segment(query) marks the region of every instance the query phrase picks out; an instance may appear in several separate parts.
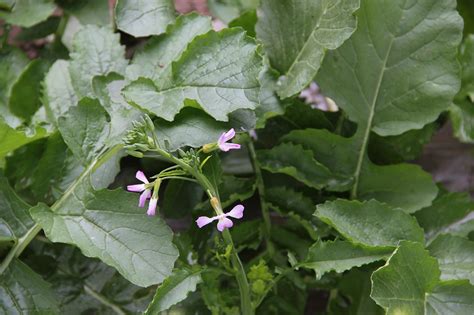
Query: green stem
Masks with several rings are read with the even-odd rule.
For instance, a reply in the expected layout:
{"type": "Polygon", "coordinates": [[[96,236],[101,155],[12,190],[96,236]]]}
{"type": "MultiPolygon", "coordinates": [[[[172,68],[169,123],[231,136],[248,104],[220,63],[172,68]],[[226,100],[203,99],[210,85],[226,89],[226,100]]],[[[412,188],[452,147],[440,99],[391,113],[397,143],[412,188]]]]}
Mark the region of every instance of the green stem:
{"type": "Polygon", "coordinates": [[[85,292],[104,305],[108,307],[113,310],[116,314],[121,315],[126,315],[126,313],[117,305],[107,299],[106,297],[99,293],[95,291],[90,287],[86,284],[83,285],[85,292]]]}
{"type": "Polygon", "coordinates": [[[256,178],[256,182],[257,188],[259,195],[259,199],[261,208],[262,216],[264,220],[264,228],[265,226],[264,234],[266,242],[267,249],[270,257],[273,257],[274,251],[274,247],[271,241],[271,221],[269,208],[265,196],[265,188],[261,168],[257,158],[253,140],[249,137],[248,142],[248,147],[254,170],[256,178]]]}
{"type": "MultiPolygon", "coordinates": [[[[241,298],[241,313],[244,315],[254,315],[254,310],[251,303],[250,289],[245,270],[236,250],[230,233],[227,229],[221,233],[227,245],[230,245],[232,249],[231,260],[232,264],[235,269],[235,274],[238,285],[241,298]]],[[[218,209],[222,213],[221,203],[216,186],[215,188],[204,175],[197,170],[171,154],[157,147],[155,151],[171,162],[178,165],[194,177],[206,191],[210,199],[214,197],[219,201],[217,213],[219,216],[218,209]]]]}

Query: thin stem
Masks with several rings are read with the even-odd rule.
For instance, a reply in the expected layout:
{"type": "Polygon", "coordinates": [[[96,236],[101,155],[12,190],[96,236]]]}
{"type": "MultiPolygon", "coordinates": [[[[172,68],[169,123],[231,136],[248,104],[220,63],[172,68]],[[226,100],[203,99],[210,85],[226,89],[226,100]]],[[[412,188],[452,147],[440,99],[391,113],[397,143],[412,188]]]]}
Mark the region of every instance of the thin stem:
{"type": "MultiPolygon", "coordinates": [[[[250,289],[245,270],[236,250],[230,233],[226,228],[222,233],[225,242],[232,247],[231,260],[232,264],[235,269],[235,274],[238,285],[241,298],[241,313],[245,315],[254,315],[254,310],[252,306],[250,294],[250,289]]],[[[197,170],[186,163],[160,148],[156,148],[155,151],[173,163],[177,164],[184,170],[196,178],[196,179],[205,190],[210,198],[216,197],[218,201],[217,209],[214,209],[218,215],[222,213],[222,207],[217,188],[213,186],[205,176],[197,170]]]]}
{"type": "Polygon", "coordinates": [[[86,284],[83,285],[85,292],[101,303],[113,310],[116,314],[121,315],[126,315],[126,313],[117,305],[112,302],[104,296],[101,294],[95,291],[89,286],[86,284]]]}
{"type": "Polygon", "coordinates": [[[24,236],[17,240],[19,241],[14,245],[0,265],[0,276],[7,269],[12,260],[20,255],[26,247],[34,238],[41,230],[41,227],[37,224],[36,224],[31,228],[30,228],[24,236]]]}
{"type": "Polygon", "coordinates": [[[268,251],[270,257],[272,257],[274,253],[274,247],[271,241],[271,221],[269,208],[265,196],[265,188],[262,174],[260,165],[257,158],[253,141],[249,136],[248,141],[248,145],[250,156],[253,166],[256,178],[257,189],[259,194],[259,199],[261,208],[262,216],[264,220],[265,232],[264,234],[268,251]]]}

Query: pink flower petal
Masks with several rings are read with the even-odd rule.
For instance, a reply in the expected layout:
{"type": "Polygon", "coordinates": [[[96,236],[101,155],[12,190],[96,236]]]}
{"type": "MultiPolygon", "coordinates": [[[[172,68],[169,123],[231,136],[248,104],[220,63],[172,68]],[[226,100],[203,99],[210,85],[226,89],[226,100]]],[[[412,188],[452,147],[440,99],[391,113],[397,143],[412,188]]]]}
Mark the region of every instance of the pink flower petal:
{"type": "Polygon", "coordinates": [[[145,190],[145,185],[143,184],[136,184],[134,185],[129,185],[127,186],[127,190],[131,192],[141,192],[145,190]]]}
{"type": "Polygon", "coordinates": [[[151,190],[147,189],[140,195],[139,200],[139,207],[144,207],[147,199],[151,197],[151,190]]]}
{"type": "Polygon", "coordinates": [[[232,217],[236,219],[240,219],[243,217],[244,207],[245,206],[238,204],[240,205],[237,205],[230,211],[226,213],[226,215],[232,217]]]}
{"type": "Polygon", "coordinates": [[[141,171],[137,171],[136,174],[136,178],[142,182],[146,184],[150,183],[149,182],[146,177],[144,173],[141,171]]]}
{"type": "Polygon", "coordinates": [[[199,228],[201,228],[206,225],[212,222],[217,218],[215,217],[210,218],[205,216],[201,216],[196,220],[196,224],[197,224],[199,228]]]}
{"type": "Polygon", "coordinates": [[[235,137],[235,131],[233,128],[231,129],[225,133],[224,133],[219,137],[218,142],[219,146],[221,144],[223,144],[228,141],[235,137]]]}
{"type": "Polygon", "coordinates": [[[231,228],[233,226],[233,222],[229,219],[225,217],[221,218],[220,218],[218,223],[217,225],[217,229],[221,232],[226,228],[231,228]]]}
{"type": "Polygon", "coordinates": [[[156,198],[152,198],[149,203],[149,206],[147,211],[147,215],[152,216],[154,216],[156,212],[156,210],[158,199],[156,198]]]}
{"type": "Polygon", "coordinates": [[[227,151],[235,149],[240,149],[241,147],[241,145],[240,144],[230,143],[222,143],[224,144],[219,144],[220,151],[221,150],[225,152],[229,152],[227,151]]]}

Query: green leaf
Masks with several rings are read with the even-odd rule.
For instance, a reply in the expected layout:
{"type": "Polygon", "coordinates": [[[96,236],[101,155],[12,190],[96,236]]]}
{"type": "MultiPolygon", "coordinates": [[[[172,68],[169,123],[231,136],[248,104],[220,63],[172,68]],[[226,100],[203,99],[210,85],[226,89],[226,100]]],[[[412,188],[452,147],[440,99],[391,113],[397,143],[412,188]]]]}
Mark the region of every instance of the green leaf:
{"type": "Polygon", "coordinates": [[[231,128],[232,122],[227,123],[215,121],[212,117],[201,111],[195,108],[190,107],[188,108],[183,108],[179,114],[175,118],[173,122],[170,122],[163,119],[159,119],[155,120],[156,132],[158,140],[161,146],[165,148],[165,142],[168,142],[169,150],[173,151],[186,146],[194,147],[195,148],[203,146],[204,144],[216,142],[219,137],[222,133],[227,131],[231,128]]]}
{"type": "Polygon", "coordinates": [[[304,261],[298,264],[298,266],[314,270],[317,278],[321,278],[326,273],[332,271],[339,273],[367,264],[386,258],[391,254],[391,250],[371,248],[365,248],[357,246],[345,241],[329,241],[325,242],[319,241],[311,246],[308,251],[308,255],[304,261]]]}
{"type": "Polygon", "coordinates": [[[242,202],[250,198],[254,195],[256,189],[255,178],[244,178],[228,175],[222,176],[222,181],[219,187],[219,191],[222,207],[225,208],[239,201],[242,202]]]}
{"type": "Polygon", "coordinates": [[[55,121],[58,117],[63,115],[71,107],[77,105],[79,98],[72,84],[70,73],[70,62],[63,60],[57,60],[51,67],[45,77],[44,82],[44,98],[46,111],[49,118],[55,121]]]}
{"type": "Polygon", "coordinates": [[[138,121],[143,114],[137,109],[129,105],[122,96],[121,91],[125,84],[122,76],[113,73],[106,76],[95,76],[92,84],[95,95],[107,112],[110,117],[110,133],[106,142],[109,147],[118,144],[122,144],[123,140],[122,139],[128,130],[131,129],[134,121],[138,121]]]}
{"type": "Polygon", "coordinates": [[[159,286],[153,299],[144,314],[157,314],[168,309],[172,306],[184,300],[190,292],[194,292],[198,283],[202,281],[201,277],[202,269],[200,268],[195,268],[191,269],[178,269],[159,286]]]}
{"type": "Polygon", "coordinates": [[[461,89],[456,97],[455,102],[450,108],[450,116],[453,126],[454,133],[457,138],[463,142],[471,143],[474,142],[474,35],[469,35],[465,40],[460,50],[460,60],[462,68],[461,89]]]}
{"type": "Polygon", "coordinates": [[[438,259],[441,272],[441,280],[456,280],[467,279],[474,285],[474,242],[468,240],[460,237],[448,235],[441,235],[432,242],[428,248],[432,256],[438,259]]]}
{"type": "Polygon", "coordinates": [[[233,27],[241,27],[246,31],[248,36],[255,37],[256,33],[255,29],[257,21],[257,15],[256,10],[251,10],[245,12],[241,15],[228,23],[228,27],[232,28],[233,27]]]}
{"type": "Polygon", "coordinates": [[[428,251],[425,251],[422,244],[404,241],[400,245],[385,265],[372,274],[372,288],[371,297],[388,312],[386,314],[425,314],[425,307],[426,295],[432,291],[438,283],[440,274],[438,264],[434,258],[429,256],[428,251]]]}
{"type": "Polygon", "coordinates": [[[474,204],[471,200],[468,194],[458,193],[448,193],[442,195],[434,201],[432,206],[423,209],[416,213],[415,216],[420,225],[425,231],[425,236],[428,241],[435,239],[439,234],[448,233],[461,236],[466,236],[470,231],[474,230],[474,217],[471,212],[474,211],[474,204]]]}
{"type": "Polygon", "coordinates": [[[10,152],[26,144],[47,136],[46,130],[40,127],[36,127],[35,129],[27,128],[28,129],[22,128],[15,129],[11,127],[0,117],[0,143],[2,144],[0,148],[0,158],[4,157],[10,152]]]}
{"type": "Polygon", "coordinates": [[[327,56],[317,79],[323,91],[335,101],[348,115],[349,119],[357,123],[360,129],[366,130],[366,137],[371,130],[382,136],[397,135],[412,129],[420,129],[426,124],[434,121],[451,103],[460,86],[457,52],[462,36],[462,20],[456,10],[456,0],[418,0],[410,3],[388,0],[363,0],[358,15],[358,28],[351,38],[338,49],[327,56]],[[444,21],[437,24],[433,21],[444,21]]]}
{"type": "Polygon", "coordinates": [[[362,202],[339,199],[339,200],[327,202],[318,206],[315,215],[324,222],[336,229],[337,231],[351,242],[357,245],[361,245],[371,247],[396,247],[400,240],[407,240],[424,243],[423,231],[418,225],[414,218],[399,209],[394,209],[387,205],[374,200],[362,202]]]}
{"type": "Polygon", "coordinates": [[[109,4],[107,1],[85,0],[56,0],[57,3],[63,8],[65,12],[75,17],[79,20],[81,24],[85,25],[89,24],[102,25],[108,25],[111,21],[110,13],[109,8],[109,4]]]}
{"type": "Polygon", "coordinates": [[[21,261],[14,259],[10,265],[0,277],[0,311],[4,314],[59,314],[59,310],[57,304],[56,299],[48,283],[21,261]]]}
{"type": "Polygon", "coordinates": [[[170,180],[166,187],[162,197],[162,202],[160,206],[160,211],[168,218],[180,218],[191,214],[191,212],[194,208],[202,199],[204,191],[198,184],[192,182],[181,180],[170,180]]]}
{"type": "Polygon", "coordinates": [[[428,254],[421,244],[403,241],[385,265],[372,274],[372,281],[373,285],[371,296],[378,304],[385,308],[387,314],[440,315],[472,314],[474,310],[474,287],[467,281],[449,281],[439,282],[440,272],[436,260],[428,254]]]}
{"type": "Polygon", "coordinates": [[[283,1],[262,0],[256,29],[258,37],[262,42],[271,62],[272,66],[282,74],[279,84],[281,89],[277,93],[284,98],[297,94],[310,83],[317,73],[323,60],[326,50],[334,50],[340,46],[349,38],[356,28],[356,18],[354,14],[359,7],[359,0],[348,0],[344,1],[336,0],[295,0],[290,3],[283,1]]]}
{"type": "Polygon", "coordinates": [[[61,20],[61,17],[57,16],[50,16],[48,19],[40,23],[29,28],[23,28],[19,34],[15,36],[15,40],[24,41],[30,41],[43,38],[48,36],[48,35],[52,34],[57,30],[61,20]]]}
{"type": "Polygon", "coordinates": [[[288,214],[292,212],[297,214],[301,216],[306,219],[310,219],[313,215],[314,211],[314,205],[313,201],[302,193],[295,190],[291,188],[282,186],[265,188],[265,197],[271,208],[276,208],[279,212],[288,214]]]}
{"type": "Polygon", "coordinates": [[[2,214],[0,220],[0,243],[13,241],[15,242],[28,232],[28,231],[34,224],[34,222],[28,214],[28,209],[31,207],[18,197],[15,192],[10,186],[6,177],[5,177],[0,172],[0,208],[2,214]]]}
{"type": "Polygon", "coordinates": [[[450,281],[446,282],[442,282],[429,293],[426,298],[426,307],[425,314],[430,315],[468,315],[474,313],[474,286],[470,285],[467,281],[450,281]]]}
{"type": "Polygon", "coordinates": [[[153,35],[157,35],[165,32],[167,25],[174,21],[175,11],[173,1],[169,0],[151,0],[138,2],[133,0],[118,0],[115,9],[115,18],[118,29],[134,36],[135,37],[143,37],[153,35]]]}
{"type": "Polygon", "coordinates": [[[172,85],[171,70],[172,63],[176,58],[180,57],[186,49],[188,45],[196,36],[201,35],[211,30],[211,22],[209,18],[200,16],[196,14],[190,14],[179,16],[174,24],[168,26],[166,34],[151,38],[146,44],[142,50],[137,51],[133,59],[131,64],[127,69],[127,79],[132,81],[136,80],[140,77],[144,77],[152,79],[156,85],[165,88],[172,85]]]}
{"type": "Polygon", "coordinates": [[[177,256],[177,250],[172,243],[172,233],[168,226],[158,217],[150,218],[141,210],[137,209],[137,200],[135,195],[118,190],[112,191],[105,190],[93,191],[86,183],[78,183],[66,196],[60,205],[55,207],[54,212],[43,205],[35,206],[30,212],[34,219],[44,230],[47,237],[54,242],[74,244],[80,248],[84,255],[91,257],[98,257],[105,263],[117,269],[117,271],[134,284],[145,287],[162,282],[170,274],[177,256]]]}
{"type": "Polygon", "coordinates": [[[377,305],[370,297],[371,284],[370,279],[370,273],[359,269],[354,269],[349,272],[344,274],[344,276],[338,284],[337,288],[343,297],[338,299],[331,299],[329,307],[329,314],[363,315],[380,315],[385,314],[382,308],[377,305]],[[350,304],[346,303],[349,299],[350,304]]]}
{"type": "Polygon", "coordinates": [[[305,184],[311,187],[318,189],[329,186],[338,184],[338,178],[331,173],[329,169],[314,159],[311,151],[305,149],[300,145],[296,145],[288,143],[284,143],[269,150],[262,150],[258,151],[258,158],[263,169],[273,173],[281,173],[291,176],[305,184]]]}
{"type": "Polygon", "coordinates": [[[11,112],[17,116],[27,120],[38,110],[41,105],[40,98],[40,84],[44,76],[46,69],[47,63],[38,59],[29,63],[11,88],[11,95],[8,103],[11,112]]]}
{"type": "Polygon", "coordinates": [[[351,138],[345,138],[324,130],[307,129],[305,130],[296,130],[283,137],[282,140],[297,144],[311,150],[315,159],[330,170],[336,176],[340,178],[339,184],[331,189],[336,190],[346,191],[352,186],[353,197],[365,200],[375,199],[389,204],[394,207],[399,207],[409,213],[430,205],[438,190],[430,175],[422,170],[419,166],[407,164],[380,166],[373,164],[361,150],[360,143],[360,138],[357,134],[351,138]],[[363,160],[357,160],[359,155],[363,160]]]}
{"type": "Polygon", "coordinates": [[[16,0],[13,9],[10,13],[7,13],[0,11],[0,18],[4,19],[6,23],[17,25],[24,27],[30,27],[36,24],[45,20],[52,14],[56,7],[53,0],[16,0]]]}
{"type": "Polygon", "coordinates": [[[98,155],[105,145],[106,140],[110,132],[110,126],[108,122],[109,118],[107,113],[97,100],[88,98],[84,98],[79,102],[77,106],[70,107],[64,116],[59,117],[58,122],[58,127],[66,143],[78,160],[82,161],[85,166],[94,158],[98,155]]]}
{"type": "Polygon", "coordinates": [[[458,10],[463,18],[464,20],[464,35],[466,36],[469,34],[473,34],[474,32],[474,6],[471,0],[458,0],[457,2],[458,6],[458,10]]]}
{"type": "Polygon", "coordinates": [[[430,142],[432,137],[437,129],[437,125],[433,123],[425,126],[421,129],[417,130],[411,130],[400,135],[387,137],[382,137],[374,133],[370,136],[370,141],[368,145],[368,153],[371,160],[378,165],[401,163],[407,161],[412,161],[419,157],[422,153],[424,146],[430,142]]]}
{"type": "Polygon", "coordinates": [[[160,117],[171,122],[184,105],[187,98],[196,101],[204,111],[217,120],[228,121],[228,115],[239,109],[254,109],[258,102],[259,87],[258,76],[262,66],[260,57],[257,52],[257,45],[239,29],[228,29],[217,33],[212,31],[196,37],[187,47],[180,57],[172,62],[170,84],[166,86],[166,81],[154,82],[149,78],[141,78],[133,82],[124,89],[124,95],[128,102],[160,117]]]}
{"type": "Polygon", "coordinates": [[[125,47],[120,45],[120,35],[112,32],[110,28],[87,25],[74,35],[70,66],[70,74],[75,90],[79,96],[90,96],[92,88],[92,77],[100,75],[106,75],[110,73],[115,72],[120,74],[124,73],[128,62],[125,58],[125,47]]]}

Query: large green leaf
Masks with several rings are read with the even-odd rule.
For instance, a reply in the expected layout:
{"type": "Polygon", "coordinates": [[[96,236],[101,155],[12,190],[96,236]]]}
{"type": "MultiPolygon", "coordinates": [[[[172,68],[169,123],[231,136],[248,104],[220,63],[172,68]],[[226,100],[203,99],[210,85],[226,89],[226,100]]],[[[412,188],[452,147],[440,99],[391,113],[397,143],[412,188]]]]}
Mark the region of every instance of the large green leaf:
{"type": "Polygon", "coordinates": [[[438,190],[430,175],[422,170],[419,166],[407,164],[389,165],[380,166],[373,163],[367,158],[367,154],[361,151],[360,138],[357,134],[351,138],[345,138],[324,130],[307,129],[303,130],[295,130],[282,138],[283,141],[301,145],[306,149],[311,150],[315,159],[330,170],[336,176],[341,178],[335,187],[329,187],[335,190],[349,190],[352,186],[353,197],[365,200],[375,199],[403,209],[407,212],[413,212],[430,205],[438,190]],[[357,160],[361,153],[363,160],[357,160]]]}
{"type": "Polygon", "coordinates": [[[4,19],[6,23],[17,25],[24,27],[29,27],[34,25],[45,20],[52,14],[56,7],[53,0],[16,0],[12,12],[6,13],[0,10],[0,19],[4,19]]]}
{"type": "Polygon", "coordinates": [[[240,29],[226,29],[218,33],[211,31],[203,35],[198,36],[187,46],[186,50],[171,63],[171,75],[166,78],[153,81],[152,78],[141,78],[133,82],[123,90],[127,101],[170,122],[185,104],[186,99],[191,99],[197,102],[201,108],[217,120],[228,121],[228,115],[239,109],[254,109],[258,103],[259,85],[258,76],[262,66],[261,58],[258,53],[256,44],[240,29]]]}
{"type": "Polygon", "coordinates": [[[10,315],[19,314],[59,314],[57,302],[49,284],[43,280],[40,276],[19,260],[15,259],[0,277],[0,313],[10,315]]]}
{"type": "Polygon", "coordinates": [[[353,13],[359,8],[359,0],[295,0],[290,2],[281,0],[262,0],[256,29],[258,37],[262,42],[271,62],[272,66],[282,74],[279,84],[280,88],[278,92],[281,97],[289,97],[299,92],[312,81],[319,69],[327,50],[333,50],[339,47],[343,42],[349,38],[356,28],[356,18],[353,13]]]}
{"type": "Polygon", "coordinates": [[[5,242],[15,242],[28,232],[29,229],[34,225],[34,221],[30,217],[28,213],[29,205],[19,198],[9,184],[7,178],[0,173],[0,243],[5,242]]]}
{"type": "Polygon", "coordinates": [[[455,0],[419,0],[408,2],[401,0],[363,0],[358,15],[358,28],[351,38],[338,49],[327,56],[318,76],[318,81],[325,93],[335,100],[338,105],[347,112],[349,119],[358,123],[360,129],[364,129],[367,137],[371,129],[379,135],[396,135],[412,129],[420,129],[426,124],[435,120],[451,103],[460,86],[457,52],[462,36],[462,19],[457,12],[455,0]]]}
{"type": "Polygon", "coordinates": [[[115,9],[115,19],[118,29],[123,31],[136,37],[141,37],[160,34],[165,32],[167,25],[173,22],[175,13],[173,1],[171,0],[146,0],[142,1],[130,0],[118,0],[115,9]]]}
{"type": "Polygon", "coordinates": [[[156,293],[152,301],[144,314],[158,314],[168,309],[172,306],[184,300],[190,292],[196,291],[196,285],[202,281],[201,277],[202,269],[197,267],[190,269],[178,269],[174,271],[172,275],[165,280],[157,289],[156,293]]]}
{"type": "Polygon", "coordinates": [[[387,205],[374,200],[363,202],[343,200],[339,200],[327,202],[321,205],[318,205],[315,214],[320,219],[334,228],[352,243],[372,247],[395,247],[402,240],[408,240],[424,243],[423,231],[418,225],[414,218],[399,209],[394,209],[387,205]]]}
{"type": "MultiPolygon", "coordinates": [[[[412,129],[420,129],[425,125],[436,120],[440,113],[449,107],[460,86],[457,52],[462,36],[462,20],[456,10],[456,0],[419,0],[408,2],[400,0],[363,0],[358,15],[358,28],[351,38],[335,51],[328,54],[316,79],[325,93],[333,99],[346,112],[348,119],[358,124],[358,129],[353,139],[355,145],[351,153],[356,156],[356,164],[351,173],[354,180],[351,194],[356,199],[360,193],[360,184],[364,168],[368,164],[367,147],[371,131],[383,136],[399,135],[412,129]]],[[[407,211],[415,211],[430,204],[437,192],[433,184],[426,181],[425,176],[422,198],[417,197],[407,204],[400,202],[397,206],[403,207],[407,211]],[[421,200],[413,204],[413,200],[421,200]]],[[[366,181],[364,189],[368,189],[367,182],[374,188],[383,183],[392,183],[393,177],[366,181]]],[[[404,194],[399,192],[399,196],[405,196],[408,192],[417,192],[421,185],[412,186],[404,194]]],[[[405,189],[410,182],[405,180],[395,186],[405,189]]],[[[408,175],[412,170],[404,169],[408,175]]],[[[392,189],[394,185],[390,185],[387,190],[392,189]]],[[[392,195],[390,200],[397,200],[392,195]]]]}
{"type": "Polygon", "coordinates": [[[456,137],[462,141],[470,143],[474,142],[474,35],[466,37],[460,51],[460,58],[462,69],[462,73],[461,90],[456,97],[455,102],[450,109],[450,115],[456,137]]]}
{"type": "Polygon", "coordinates": [[[437,315],[445,315],[472,314],[474,310],[474,287],[467,281],[455,281],[439,282],[440,272],[437,261],[418,243],[403,241],[385,265],[372,274],[372,290],[371,297],[390,314],[437,315]]]}
{"type": "Polygon", "coordinates": [[[137,199],[135,195],[118,190],[112,191],[105,190],[99,191],[94,191],[85,183],[79,183],[60,205],[55,205],[55,212],[43,205],[32,208],[30,212],[34,219],[44,230],[48,238],[54,242],[59,242],[73,244],[79,247],[85,256],[98,258],[117,269],[122,275],[134,284],[145,287],[162,282],[170,274],[177,256],[177,250],[172,243],[172,232],[160,217],[148,217],[145,212],[137,208],[137,199]]]}
{"type": "Polygon", "coordinates": [[[423,209],[416,213],[415,216],[420,225],[425,231],[426,240],[430,241],[436,238],[439,234],[448,233],[461,236],[465,236],[474,230],[474,217],[473,213],[474,209],[474,202],[472,202],[468,194],[458,193],[448,193],[442,195],[435,200],[432,206],[423,209]]]}
{"type": "Polygon", "coordinates": [[[474,242],[468,240],[460,237],[448,235],[441,235],[432,242],[428,248],[431,255],[437,258],[440,266],[442,280],[456,280],[467,279],[474,285],[474,242]]]}
{"type": "Polygon", "coordinates": [[[336,271],[337,273],[341,273],[355,267],[359,267],[366,264],[386,258],[391,254],[391,250],[372,248],[365,248],[357,246],[345,241],[332,241],[324,242],[320,241],[309,247],[307,258],[297,266],[307,268],[314,270],[318,279],[319,277],[330,271],[336,271]]]}

